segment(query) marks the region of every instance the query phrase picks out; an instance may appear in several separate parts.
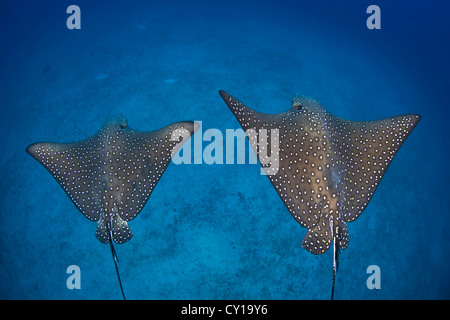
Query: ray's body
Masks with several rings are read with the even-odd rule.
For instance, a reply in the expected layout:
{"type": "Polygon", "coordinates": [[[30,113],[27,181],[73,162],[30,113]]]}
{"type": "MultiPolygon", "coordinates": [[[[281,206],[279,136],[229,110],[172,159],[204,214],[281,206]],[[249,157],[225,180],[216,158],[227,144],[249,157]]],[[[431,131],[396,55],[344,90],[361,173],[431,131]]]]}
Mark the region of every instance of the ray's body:
{"type": "MultiPolygon", "coordinates": [[[[287,208],[296,221],[308,230],[302,242],[303,248],[316,255],[325,253],[333,243],[333,274],[332,299],[334,295],[334,281],[338,266],[339,250],[347,248],[349,241],[346,223],[351,222],[358,218],[368,204],[386,170],[400,147],[420,119],[419,114],[402,115],[375,121],[351,121],[340,118],[329,113],[314,99],[298,96],[292,99],[290,110],[277,114],[265,114],[252,110],[224,91],[219,91],[222,97],[244,130],[279,129],[279,148],[268,146],[269,149],[278,150],[279,168],[265,168],[268,177],[287,208]]],[[[254,135],[249,137],[250,142],[258,157],[262,147],[254,135]]]]}
{"type": "Polygon", "coordinates": [[[29,146],[26,150],[47,169],[61,186],[82,214],[91,221],[97,221],[96,238],[103,243],[109,243],[116,269],[123,297],[125,298],[117,265],[118,259],[113,245],[113,241],[119,244],[129,241],[133,235],[127,221],[134,219],[141,211],[171,160],[172,156],[198,127],[194,122],[188,121],[175,123],[158,130],[150,132],[142,132],[133,130],[128,127],[127,120],[120,114],[113,119],[105,124],[96,134],[82,141],[73,143],[36,143],[29,146]]]}

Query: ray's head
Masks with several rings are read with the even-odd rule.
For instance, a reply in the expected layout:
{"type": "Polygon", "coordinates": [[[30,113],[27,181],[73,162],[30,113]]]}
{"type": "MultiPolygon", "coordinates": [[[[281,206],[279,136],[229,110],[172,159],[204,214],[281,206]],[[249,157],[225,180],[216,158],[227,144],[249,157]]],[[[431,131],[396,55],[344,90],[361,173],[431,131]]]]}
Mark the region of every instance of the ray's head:
{"type": "Polygon", "coordinates": [[[299,111],[303,111],[307,110],[316,111],[324,108],[314,99],[306,96],[300,95],[295,95],[291,100],[291,106],[292,110],[299,111]]]}
{"type": "Polygon", "coordinates": [[[119,114],[114,117],[110,119],[103,125],[102,129],[114,129],[116,130],[121,129],[121,130],[129,128],[128,127],[128,122],[126,118],[121,114],[119,114]]]}

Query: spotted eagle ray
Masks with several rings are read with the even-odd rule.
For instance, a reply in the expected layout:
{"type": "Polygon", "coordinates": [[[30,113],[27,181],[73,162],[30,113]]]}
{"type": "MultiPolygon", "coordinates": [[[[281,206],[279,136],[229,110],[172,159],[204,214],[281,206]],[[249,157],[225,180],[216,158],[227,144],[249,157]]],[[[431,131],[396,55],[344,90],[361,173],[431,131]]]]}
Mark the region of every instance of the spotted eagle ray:
{"type": "Polygon", "coordinates": [[[367,206],[386,170],[402,144],[422,117],[415,114],[402,115],[375,121],[351,121],[340,118],[329,113],[314,99],[301,96],[294,97],[291,102],[291,110],[277,114],[266,114],[252,110],[221,89],[219,93],[246,132],[250,142],[272,184],[292,216],[302,226],[308,229],[302,243],[302,247],[316,255],[324,254],[333,243],[333,268],[331,300],[334,296],[335,276],[338,268],[339,252],[347,248],[349,239],[346,223],[356,220],[367,206]],[[255,136],[248,133],[251,128],[253,133],[263,129],[269,130],[279,129],[278,149],[268,144],[267,150],[279,150],[275,157],[279,162],[279,166],[270,169],[260,158],[261,148],[265,148],[255,136]]]}
{"type": "Polygon", "coordinates": [[[33,144],[27,147],[26,151],[42,164],[58,182],[81,213],[91,221],[97,221],[96,238],[103,243],[109,243],[121,290],[124,300],[125,297],[117,265],[118,259],[113,245],[113,241],[119,244],[129,241],[133,235],[127,222],[135,218],[141,211],[171,160],[172,156],[181,146],[198,128],[198,124],[191,121],[177,122],[155,131],[149,132],[135,131],[128,127],[127,121],[121,114],[105,124],[96,134],[84,140],[73,143],[52,143],[46,142],[33,144]]]}

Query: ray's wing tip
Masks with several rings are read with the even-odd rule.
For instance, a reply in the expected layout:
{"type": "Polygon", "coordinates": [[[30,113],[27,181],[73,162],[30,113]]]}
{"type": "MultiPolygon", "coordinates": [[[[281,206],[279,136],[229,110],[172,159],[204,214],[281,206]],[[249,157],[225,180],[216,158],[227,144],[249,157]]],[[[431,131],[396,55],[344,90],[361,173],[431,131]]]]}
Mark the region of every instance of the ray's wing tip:
{"type": "Polygon", "coordinates": [[[33,143],[26,147],[25,151],[29,154],[35,158],[36,158],[36,154],[37,150],[42,144],[43,143],[33,143]]]}
{"type": "Polygon", "coordinates": [[[247,107],[243,104],[237,99],[228,93],[223,90],[219,90],[219,93],[226,104],[231,111],[236,115],[236,112],[240,110],[241,112],[243,109],[247,110],[251,109],[247,107]]]}
{"type": "Polygon", "coordinates": [[[418,123],[419,123],[422,118],[422,116],[418,114],[408,114],[410,115],[406,115],[410,117],[412,124],[411,130],[413,130],[418,123]]]}
{"type": "Polygon", "coordinates": [[[414,120],[417,121],[421,121],[419,120],[423,117],[421,115],[414,113],[410,113],[412,114],[405,114],[404,117],[409,117],[414,120]]]}
{"type": "Polygon", "coordinates": [[[43,142],[37,142],[39,143],[35,143],[31,144],[25,149],[27,153],[28,153],[34,157],[35,157],[37,153],[39,148],[52,149],[56,149],[58,148],[58,144],[57,143],[43,142]]]}
{"type": "Polygon", "coordinates": [[[201,126],[201,122],[194,121],[193,124],[193,133],[197,131],[201,126]]]}
{"type": "Polygon", "coordinates": [[[235,98],[230,95],[230,94],[223,90],[219,90],[219,93],[223,100],[228,104],[232,99],[236,100],[235,98]]]}
{"type": "Polygon", "coordinates": [[[31,144],[27,146],[25,150],[26,152],[32,155],[33,150],[34,152],[35,146],[34,148],[35,144],[31,144]]]}
{"type": "Polygon", "coordinates": [[[422,119],[422,116],[418,114],[414,114],[411,116],[414,116],[416,120],[416,124],[417,123],[422,119]]]}
{"type": "Polygon", "coordinates": [[[228,93],[221,89],[219,90],[219,94],[223,97],[230,94],[228,94],[228,93]]]}

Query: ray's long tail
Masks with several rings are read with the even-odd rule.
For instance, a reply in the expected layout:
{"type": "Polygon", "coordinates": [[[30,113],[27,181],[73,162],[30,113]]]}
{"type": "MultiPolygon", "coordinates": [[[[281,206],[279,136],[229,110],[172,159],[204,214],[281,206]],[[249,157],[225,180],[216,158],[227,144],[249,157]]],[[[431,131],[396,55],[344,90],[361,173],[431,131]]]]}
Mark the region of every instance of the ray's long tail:
{"type": "Polygon", "coordinates": [[[335,282],[336,274],[338,270],[339,260],[339,251],[340,253],[339,245],[337,241],[337,238],[334,238],[333,241],[333,266],[332,283],[331,300],[334,300],[334,296],[335,282]]]}
{"type": "Polygon", "coordinates": [[[109,242],[112,255],[115,266],[116,271],[120,287],[123,298],[123,300],[127,300],[126,299],[121,281],[121,280],[118,267],[118,263],[119,261],[114,247],[113,242],[112,232],[110,227],[108,223],[107,225],[106,223],[109,236],[109,242]]]}

